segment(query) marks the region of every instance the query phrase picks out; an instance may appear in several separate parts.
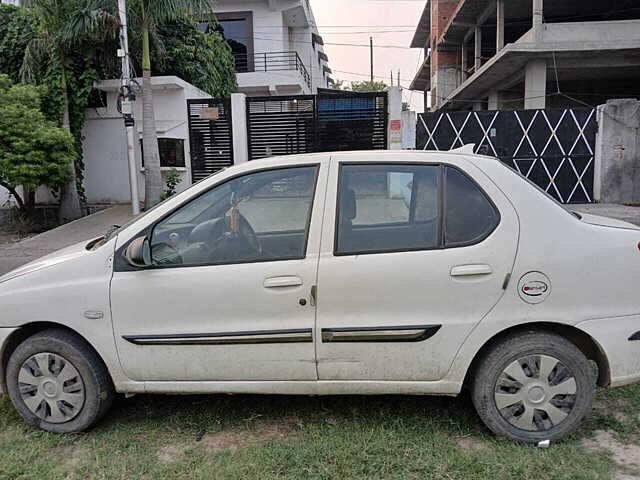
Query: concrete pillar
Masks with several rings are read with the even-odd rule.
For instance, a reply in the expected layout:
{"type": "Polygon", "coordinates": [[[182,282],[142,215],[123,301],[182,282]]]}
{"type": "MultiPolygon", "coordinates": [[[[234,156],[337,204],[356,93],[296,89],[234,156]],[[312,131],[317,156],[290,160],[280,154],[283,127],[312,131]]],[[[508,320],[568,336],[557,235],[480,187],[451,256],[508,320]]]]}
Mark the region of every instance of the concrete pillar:
{"type": "Polygon", "coordinates": [[[547,63],[545,59],[532,59],[527,63],[525,71],[525,92],[524,109],[545,109],[546,91],[547,63]]]}
{"type": "Polygon", "coordinates": [[[496,90],[489,92],[488,101],[488,110],[498,110],[500,107],[500,92],[496,90]]]}
{"type": "Polygon", "coordinates": [[[412,150],[416,149],[416,136],[417,116],[415,111],[410,110],[406,110],[401,112],[402,124],[402,149],[407,149],[412,150]]]}
{"type": "Polygon", "coordinates": [[[542,36],[543,10],[543,0],[533,0],[532,19],[532,24],[536,41],[540,41],[542,36]]]}
{"type": "Polygon", "coordinates": [[[482,32],[481,28],[478,24],[475,28],[475,61],[474,66],[476,71],[481,67],[482,63],[482,32]]]}
{"type": "Polygon", "coordinates": [[[505,5],[504,0],[497,0],[496,3],[496,53],[500,52],[500,51],[504,46],[504,36],[505,14],[505,5]]]}
{"type": "Polygon", "coordinates": [[[396,85],[387,89],[388,107],[388,125],[387,148],[391,150],[398,150],[402,148],[402,89],[396,85]]]}
{"type": "Polygon", "coordinates": [[[461,83],[465,81],[467,77],[467,71],[466,73],[467,65],[467,48],[465,44],[463,43],[461,47],[461,83]]]}
{"type": "Polygon", "coordinates": [[[472,105],[472,110],[475,111],[479,111],[483,110],[483,106],[482,102],[478,101],[474,101],[472,105]]]}
{"type": "Polygon", "coordinates": [[[598,126],[594,156],[594,199],[599,202],[606,203],[640,203],[640,136],[638,132],[640,125],[640,101],[633,99],[615,99],[607,101],[605,105],[598,106],[596,119],[598,126]]]}
{"type": "Polygon", "coordinates": [[[533,27],[535,28],[543,24],[543,0],[533,0],[533,9],[532,13],[533,23],[533,27]]]}
{"type": "Polygon", "coordinates": [[[242,93],[235,93],[231,95],[232,124],[233,150],[234,164],[241,164],[249,160],[248,149],[248,142],[246,118],[246,95],[242,93]]]}

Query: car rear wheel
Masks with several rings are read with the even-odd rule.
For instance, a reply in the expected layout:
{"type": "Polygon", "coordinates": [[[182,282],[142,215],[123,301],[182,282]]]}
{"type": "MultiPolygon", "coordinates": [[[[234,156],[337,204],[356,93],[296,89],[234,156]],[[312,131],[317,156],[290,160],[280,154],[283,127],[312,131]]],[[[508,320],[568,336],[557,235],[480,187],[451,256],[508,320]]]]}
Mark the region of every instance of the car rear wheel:
{"type": "Polygon", "coordinates": [[[535,443],[546,440],[557,442],[577,429],[591,409],[595,388],[595,377],[589,361],[575,345],[561,336],[545,332],[527,331],[510,335],[496,343],[481,359],[472,380],[472,398],[478,414],[487,426],[495,433],[506,436],[518,442],[535,443]]]}
{"type": "Polygon", "coordinates": [[[114,395],[114,389],[106,368],[96,353],[85,341],[68,331],[54,329],[41,332],[29,338],[19,345],[9,358],[6,377],[8,392],[14,406],[26,422],[48,431],[56,433],[69,433],[87,430],[105,414],[111,405],[114,395]]]}

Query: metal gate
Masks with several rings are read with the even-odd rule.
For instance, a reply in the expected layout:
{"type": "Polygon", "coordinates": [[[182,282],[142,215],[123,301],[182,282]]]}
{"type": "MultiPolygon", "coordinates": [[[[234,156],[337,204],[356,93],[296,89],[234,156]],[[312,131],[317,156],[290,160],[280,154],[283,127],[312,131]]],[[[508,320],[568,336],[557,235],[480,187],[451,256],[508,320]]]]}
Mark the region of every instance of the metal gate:
{"type": "Polygon", "coordinates": [[[317,151],[379,150],[387,149],[387,94],[383,92],[362,93],[350,92],[338,92],[334,93],[318,94],[317,99],[317,151]]]}
{"type": "Polygon", "coordinates": [[[475,152],[498,157],[502,161],[532,181],[563,203],[589,203],[593,201],[594,152],[597,127],[594,108],[574,108],[570,109],[559,109],[499,111],[449,112],[420,114],[417,126],[416,148],[424,150],[448,150],[475,142],[475,152]]]}
{"type": "Polygon", "coordinates": [[[196,182],[226,167],[233,165],[233,150],[231,100],[221,99],[187,99],[192,182],[196,182]]]}
{"type": "Polygon", "coordinates": [[[276,155],[282,155],[294,153],[305,153],[315,151],[315,96],[311,95],[300,96],[254,97],[247,98],[247,124],[249,160],[276,155]]]}
{"type": "Polygon", "coordinates": [[[315,95],[309,95],[266,97],[252,97],[247,99],[247,124],[249,148],[249,156],[250,160],[276,155],[344,150],[360,150],[385,149],[387,145],[387,96],[385,92],[360,93],[338,92],[315,95]]]}

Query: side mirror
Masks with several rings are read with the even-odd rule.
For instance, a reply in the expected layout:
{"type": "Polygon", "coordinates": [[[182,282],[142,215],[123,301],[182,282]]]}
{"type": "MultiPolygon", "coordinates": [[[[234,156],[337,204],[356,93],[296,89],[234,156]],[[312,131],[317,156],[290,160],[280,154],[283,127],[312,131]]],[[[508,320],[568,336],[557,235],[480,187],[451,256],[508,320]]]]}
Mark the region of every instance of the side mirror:
{"type": "Polygon", "coordinates": [[[132,241],[128,246],[125,252],[125,257],[129,264],[135,267],[142,267],[151,265],[151,254],[149,242],[147,237],[139,237],[132,241]]]}

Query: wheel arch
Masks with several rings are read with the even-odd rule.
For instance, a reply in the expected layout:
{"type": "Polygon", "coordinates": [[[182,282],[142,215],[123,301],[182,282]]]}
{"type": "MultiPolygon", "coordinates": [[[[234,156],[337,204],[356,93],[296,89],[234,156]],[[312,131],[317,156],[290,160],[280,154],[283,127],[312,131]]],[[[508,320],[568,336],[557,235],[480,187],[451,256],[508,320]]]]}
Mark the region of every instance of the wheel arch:
{"type": "Polygon", "coordinates": [[[12,333],[7,339],[3,345],[0,345],[0,392],[7,392],[6,377],[6,369],[10,356],[21,343],[30,337],[40,332],[50,329],[64,330],[73,334],[79,338],[90,348],[95,352],[97,356],[104,365],[107,371],[111,375],[102,356],[88,340],[81,334],[68,326],[54,322],[43,321],[29,323],[22,326],[12,333]]]}
{"type": "Polygon", "coordinates": [[[601,346],[587,333],[571,325],[549,322],[530,322],[532,323],[519,324],[505,329],[495,334],[488,340],[483,345],[476,353],[472,361],[467,370],[464,381],[464,385],[468,387],[470,378],[471,379],[480,360],[492,347],[497,342],[506,336],[519,332],[541,332],[554,333],[561,336],[572,343],[590,360],[594,361],[598,367],[597,386],[606,387],[610,385],[611,378],[609,361],[601,346]]]}

